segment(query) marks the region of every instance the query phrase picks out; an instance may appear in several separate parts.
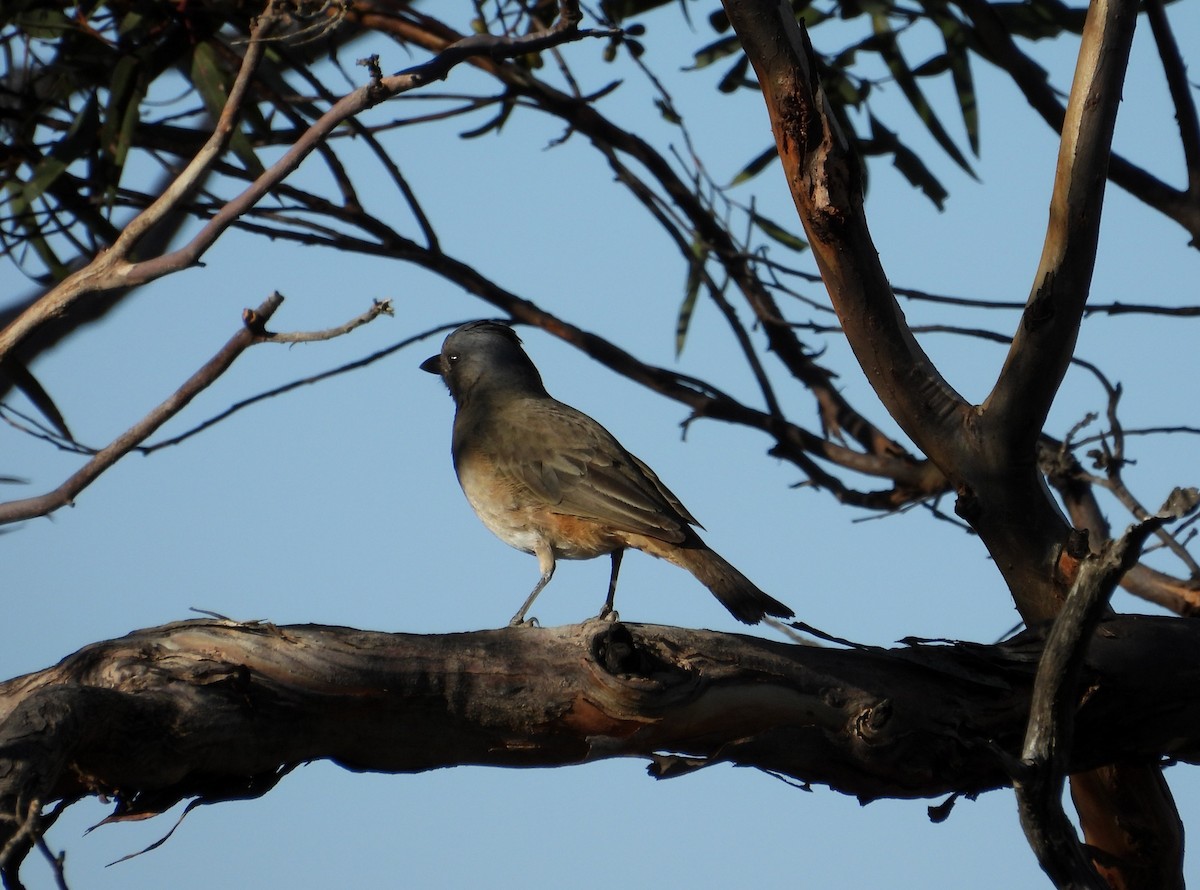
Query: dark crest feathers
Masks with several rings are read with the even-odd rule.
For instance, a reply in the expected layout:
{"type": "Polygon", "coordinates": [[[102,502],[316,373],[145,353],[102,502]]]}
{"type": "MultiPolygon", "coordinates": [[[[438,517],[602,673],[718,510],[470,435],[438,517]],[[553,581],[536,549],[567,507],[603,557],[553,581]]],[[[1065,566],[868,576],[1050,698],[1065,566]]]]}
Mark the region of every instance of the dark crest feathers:
{"type": "Polygon", "coordinates": [[[462,332],[472,332],[477,331],[494,333],[505,337],[515,345],[520,346],[522,341],[515,331],[508,323],[492,320],[478,320],[464,325],[458,330],[462,332]]]}

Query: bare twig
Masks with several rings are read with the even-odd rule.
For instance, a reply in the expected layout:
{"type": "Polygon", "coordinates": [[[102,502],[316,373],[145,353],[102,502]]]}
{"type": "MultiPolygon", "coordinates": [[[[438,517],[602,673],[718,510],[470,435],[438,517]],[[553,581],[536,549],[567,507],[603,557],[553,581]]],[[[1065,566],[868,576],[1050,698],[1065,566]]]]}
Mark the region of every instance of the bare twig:
{"type": "MultiPolygon", "coordinates": [[[[1112,386],[1106,384],[1108,394],[1107,417],[1109,424],[1108,433],[1100,439],[1100,451],[1091,453],[1095,458],[1097,466],[1105,472],[1103,484],[1129,512],[1135,520],[1145,520],[1151,515],[1125,483],[1122,471],[1127,462],[1125,455],[1125,431],[1118,417],[1117,408],[1122,392],[1120,385],[1112,386]],[[1108,443],[1110,438],[1113,444],[1110,449],[1108,443]]],[[[1200,566],[1183,545],[1165,528],[1160,527],[1154,532],[1167,548],[1181,561],[1193,578],[1200,578],[1200,566]]]]}
{"type": "Polygon", "coordinates": [[[1191,318],[1200,317],[1200,306],[1165,306],[1145,304],[1129,304],[1118,302],[1107,304],[1089,304],[1085,309],[1085,316],[1098,315],[1107,315],[1111,316],[1135,314],[1171,317],[1191,318]]]}
{"type": "Polygon", "coordinates": [[[1192,87],[1188,80],[1186,67],[1168,21],[1162,0],[1146,0],[1145,9],[1163,66],[1169,90],[1175,109],[1187,173],[1188,193],[1195,200],[1200,200],[1200,120],[1192,94],[1192,87]]]}
{"type": "Polygon", "coordinates": [[[246,310],[243,316],[243,325],[219,352],[194,374],[173,394],[132,427],[94,455],[88,462],[54,490],[39,496],[11,501],[0,505],[0,525],[44,515],[73,502],[74,497],[105,471],[181,410],[196,396],[228,369],[242,352],[263,338],[263,326],[282,302],[282,297],[276,293],[262,303],[257,310],[246,310]]]}
{"type": "MultiPolygon", "coordinates": [[[[1200,306],[1171,306],[1114,301],[1110,303],[1089,303],[1084,310],[1084,316],[1101,315],[1115,316],[1136,314],[1141,315],[1191,318],[1200,317],[1200,306]]],[[[936,294],[914,288],[894,286],[895,295],[915,301],[985,310],[1020,310],[1025,308],[1026,302],[995,300],[936,294]]]]}
{"type": "MultiPolygon", "coordinates": [[[[1096,496],[1096,487],[1103,483],[1084,471],[1065,442],[1059,442],[1046,435],[1039,446],[1039,464],[1049,483],[1058,492],[1075,528],[1088,532],[1093,547],[1097,547],[1111,538],[1111,529],[1096,496]]],[[[1187,616],[1200,614],[1200,583],[1176,578],[1140,563],[1123,576],[1121,584],[1129,592],[1178,614],[1187,616]]],[[[1078,447],[1083,442],[1076,442],[1073,446],[1078,447]]]]}
{"type": "Polygon", "coordinates": [[[264,332],[263,342],[278,343],[298,343],[322,341],[336,338],[349,333],[357,328],[369,323],[381,315],[394,316],[394,308],[391,300],[375,300],[371,308],[356,317],[341,325],[319,331],[305,332],[288,332],[284,333],[264,332]]]}
{"type": "Polygon", "coordinates": [[[0,875],[6,888],[11,886],[20,887],[17,871],[21,861],[43,830],[40,818],[42,802],[38,797],[23,801],[24,805],[11,815],[5,813],[4,818],[18,822],[15,830],[4,832],[9,835],[0,851],[0,875]]]}
{"type": "Polygon", "coordinates": [[[46,860],[55,880],[55,886],[60,890],[69,890],[65,873],[65,851],[56,855],[45,841],[44,830],[37,838],[36,845],[46,860]]]}
{"type": "Polygon", "coordinates": [[[177,445],[214,426],[234,414],[254,404],[321,381],[362,368],[433,335],[458,327],[463,322],[454,322],[433,328],[407,338],[386,348],[361,358],[321,373],[293,381],[287,384],[260,393],[235,403],[228,408],[190,429],[176,436],[140,447],[139,452],[147,454],[177,445]]]}

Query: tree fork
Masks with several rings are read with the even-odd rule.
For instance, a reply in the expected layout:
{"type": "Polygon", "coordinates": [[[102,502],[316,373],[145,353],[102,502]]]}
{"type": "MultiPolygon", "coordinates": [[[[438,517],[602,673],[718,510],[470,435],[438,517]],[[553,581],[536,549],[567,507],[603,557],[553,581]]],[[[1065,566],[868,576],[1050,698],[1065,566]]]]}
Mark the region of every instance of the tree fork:
{"type": "MultiPolygon", "coordinates": [[[[1045,296],[1058,314],[1053,324],[1018,330],[993,393],[982,406],[971,406],[944,380],[913,336],[892,293],[867,229],[857,167],[820,87],[812,45],[788,3],[769,0],[723,0],[726,13],[758,77],[787,181],[830,298],[858,361],[887,411],[959,490],[958,512],[981,534],[1027,623],[1053,618],[1072,580],[1056,570],[1071,531],[1057,506],[1047,497],[1033,449],[1069,357],[1090,284],[1112,130],[1137,7],[1126,0],[1094,0],[1089,11],[1062,141],[1044,257],[1025,317],[1028,322],[1045,296]],[[1041,288],[1057,277],[1071,284],[1066,295],[1041,288]]],[[[1075,797],[1087,841],[1096,851],[1095,860],[1114,889],[1182,887],[1182,826],[1169,791],[1153,766],[1120,764],[1078,780],[1088,785],[1075,797]]]]}

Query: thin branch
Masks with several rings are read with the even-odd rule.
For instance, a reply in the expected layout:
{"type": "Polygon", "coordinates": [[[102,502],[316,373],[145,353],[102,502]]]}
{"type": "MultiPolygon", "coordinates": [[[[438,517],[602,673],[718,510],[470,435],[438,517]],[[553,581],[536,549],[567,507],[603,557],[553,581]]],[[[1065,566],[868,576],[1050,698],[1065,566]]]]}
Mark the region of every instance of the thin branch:
{"type": "MultiPolygon", "coordinates": [[[[1098,466],[1106,473],[1105,486],[1129,512],[1135,520],[1142,521],[1152,516],[1125,484],[1122,471],[1127,462],[1125,455],[1125,432],[1118,416],[1117,409],[1122,392],[1121,386],[1109,386],[1105,383],[1108,390],[1108,404],[1106,410],[1109,427],[1108,435],[1101,440],[1101,451],[1096,456],[1098,466]],[[1112,448],[1107,445],[1110,437],[1113,443],[1112,448]]],[[[1173,534],[1160,526],[1155,533],[1162,542],[1184,565],[1193,578],[1200,578],[1200,566],[1182,544],[1176,540],[1173,534]]]]}
{"type": "MultiPolygon", "coordinates": [[[[245,349],[257,343],[302,343],[328,340],[345,335],[384,314],[393,315],[391,301],[375,301],[370,309],[344,324],[320,331],[277,333],[266,330],[265,324],[284,301],[282,295],[275,293],[256,310],[246,310],[243,317],[244,325],[217,355],[186,381],[177,392],[115,441],[102,449],[91,449],[65,439],[35,422],[35,428],[26,432],[51,442],[62,449],[91,455],[92,459],[54,491],[41,496],[0,504],[0,525],[46,514],[72,502],[73,498],[105,470],[131,450],[146,454],[179,443],[214,425],[244,407],[279,393],[365,365],[407,344],[411,339],[391,348],[333,371],[291,384],[243,401],[183,434],[150,446],[140,444],[225,372],[245,349]]],[[[5,408],[19,416],[15,409],[5,408]]]]}
{"type": "Polygon", "coordinates": [[[426,62],[409,68],[399,74],[413,78],[413,88],[444,79],[455,66],[473,57],[487,55],[494,59],[505,59],[542,51],[585,37],[617,37],[623,32],[619,29],[607,29],[580,31],[577,26],[582,19],[577,0],[559,0],[557,20],[548,29],[518,37],[504,35],[478,34],[461,38],[426,62]]]}
{"type": "Polygon", "coordinates": [[[33,438],[50,443],[60,450],[71,453],[92,456],[96,450],[88,447],[65,435],[34,417],[0,401],[0,417],[14,429],[33,438]]]}
{"type": "MultiPolygon", "coordinates": [[[[427,246],[431,249],[438,250],[438,239],[434,229],[410,185],[391,156],[383,147],[379,141],[374,128],[369,128],[356,118],[351,118],[348,122],[350,131],[367,144],[386,171],[403,196],[424,236],[427,246]]],[[[292,67],[305,81],[309,83],[323,100],[333,104],[335,97],[311,71],[306,65],[298,64],[292,67]]],[[[476,108],[475,103],[468,103],[467,109],[455,110],[455,114],[476,108]]]]}
{"type": "Polygon", "coordinates": [[[1085,317],[1100,314],[1112,316],[1131,314],[1191,318],[1200,317],[1200,306],[1183,306],[1177,307],[1141,304],[1127,304],[1119,302],[1108,304],[1089,304],[1084,311],[1085,317]]]}
{"type": "MultiPolygon", "coordinates": [[[[954,0],[971,22],[984,55],[1010,75],[1032,108],[1057,132],[1062,133],[1065,113],[1046,77],[1045,70],[1021,51],[1002,19],[988,0],[954,0]]],[[[1191,234],[1193,246],[1200,247],[1200,203],[1193,194],[1175,189],[1118,154],[1112,154],[1107,174],[1111,181],[1151,207],[1175,221],[1191,234]]]]}
{"type": "MultiPolygon", "coordinates": [[[[1180,434],[1200,436],[1200,428],[1183,425],[1174,425],[1172,426],[1160,426],[1133,428],[1124,428],[1124,436],[1129,437],[1140,436],[1180,434]]],[[[1079,447],[1100,441],[1105,434],[1101,433],[1095,435],[1079,438],[1074,441],[1074,446],[1079,447]]]]}
{"type": "Polygon", "coordinates": [[[288,151],[239,195],[225,204],[187,245],[159,257],[132,264],[127,257],[138,237],[164,213],[175,206],[221,152],[230,133],[252,73],[263,51],[262,38],[273,24],[268,13],[261,17],[249,42],[239,74],[215,132],[181,178],[171,185],[161,197],[127,227],[115,246],[38,301],[0,333],[0,360],[41,324],[62,314],[72,303],[95,291],[142,284],[195,264],[222,233],[292,171],[336,128],[349,118],[388,99],[445,77],[457,64],[481,53],[496,58],[516,56],[591,37],[613,37],[620,30],[581,30],[576,26],[580,16],[576,3],[561,0],[559,20],[547,31],[515,37],[476,34],[452,44],[426,63],[389,77],[380,76],[376,62],[371,83],[348,94],[322,115],[288,151]]]}
{"type": "MultiPolygon", "coordinates": [[[[1176,317],[1200,317],[1200,306],[1165,306],[1149,304],[1123,303],[1117,301],[1106,304],[1088,304],[1084,310],[1084,316],[1099,315],[1107,315],[1112,316],[1130,314],[1176,317]]],[[[988,310],[1022,310],[1026,307],[1026,302],[989,300],[934,294],[917,289],[898,286],[894,288],[896,295],[915,301],[988,310]]]]}
{"type": "Polygon", "coordinates": [[[69,890],[69,886],[66,880],[65,871],[65,852],[56,855],[49,847],[45,841],[44,832],[37,838],[37,845],[39,850],[43,855],[54,877],[56,887],[60,890],[69,890]]]}
{"type": "Polygon", "coordinates": [[[263,342],[278,343],[298,343],[322,341],[333,339],[349,333],[357,328],[369,323],[381,315],[394,316],[392,300],[373,300],[372,307],[358,316],[341,325],[319,331],[278,333],[272,332],[263,332],[263,342]]]}
{"type": "MultiPolygon", "coordinates": [[[[1088,533],[1089,540],[1095,548],[1111,538],[1111,529],[1096,496],[1095,483],[1079,464],[1066,443],[1044,436],[1039,445],[1039,465],[1047,480],[1060,497],[1074,527],[1088,533]]],[[[1122,577],[1122,586],[1132,594],[1183,616],[1200,615],[1200,588],[1195,581],[1184,581],[1139,563],[1122,577]]]]}
{"type": "Polygon", "coordinates": [[[1200,123],[1187,74],[1187,69],[1168,21],[1162,0],[1146,0],[1145,9],[1158,49],[1171,97],[1174,104],[1187,173],[1189,195],[1195,200],[1200,201],[1200,123]]]}
{"type": "MultiPolygon", "coordinates": [[[[618,180],[626,186],[660,224],[685,259],[690,262],[696,262],[690,243],[681,230],[681,222],[672,218],[663,200],[620,159],[616,150],[606,145],[597,145],[598,148],[607,159],[618,180]]],[[[738,318],[734,309],[724,297],[719,286],[702,263],[700,273],[707,292],[722,314],[733,333],[764,398],[768,413],[782,420],[783,414],[768,377],[745,329],[738,318]]]]}
{"type": "Polygon", "coordinates": [[[0,503],[0,525],[41,516],[72,503],[75,496],[120,459],[186,406],[191,400],[225,372],[244,351],[263,337],[263,327],[282,302],[282,297],[275,293],[261,304],[257,310],[246,310],[243,316],[243,325],[217,354],[188,379],[178,390],[128,430],[99,452],[81,468],[54,490],[39,496],[0,503]]]}
{"type": "Polygon", "coordinates": [[[20,887],[16,866],[41,835],[43,829],[41,825],[40,815],[42,800],[36,796],[21,802],[25,805],[10,816],[6,812],[4,815],[17,823],[17,828],[9,834],[0,850],[0,874],[5,888],[20,887]]]}
{"type": "Polygon", "coordinates": [[[228,408],[179,435],[143,446],[138,449],[144,455],[177,445],[188,439],[221,422],[230,416],[256,403],[270,399],[302,387],[320,382],[364,367],[429,337],[458,327],[463,322],[455,322],[438,326],[407,338],[384,349],[321,373],[293,381],[289,383],[260,393],[235,403],[228,408]]]}

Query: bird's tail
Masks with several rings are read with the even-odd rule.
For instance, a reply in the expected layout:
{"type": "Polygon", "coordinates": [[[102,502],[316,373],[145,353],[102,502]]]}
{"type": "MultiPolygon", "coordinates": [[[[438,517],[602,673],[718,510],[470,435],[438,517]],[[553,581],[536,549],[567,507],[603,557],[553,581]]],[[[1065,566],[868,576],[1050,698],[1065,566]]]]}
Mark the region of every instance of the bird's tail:
{"type": "Polygon", "coordinates": [[[646,550],[687,570],[706,586],[735,618],[747,624],[756,624],[768,615],[786,619],[794,616],[793,611],[787,606],[765,593],[733,566],[694,535],[682,545],[665,545],[646,550]]]}

